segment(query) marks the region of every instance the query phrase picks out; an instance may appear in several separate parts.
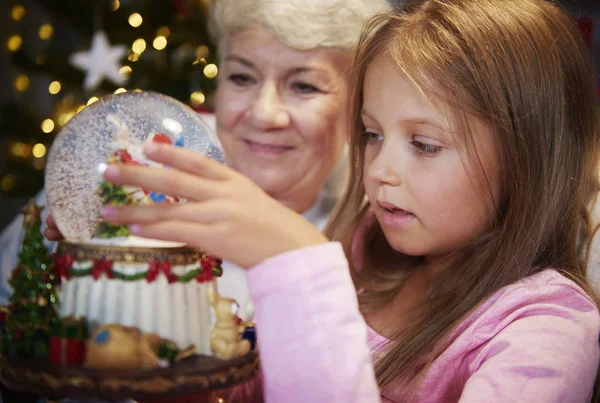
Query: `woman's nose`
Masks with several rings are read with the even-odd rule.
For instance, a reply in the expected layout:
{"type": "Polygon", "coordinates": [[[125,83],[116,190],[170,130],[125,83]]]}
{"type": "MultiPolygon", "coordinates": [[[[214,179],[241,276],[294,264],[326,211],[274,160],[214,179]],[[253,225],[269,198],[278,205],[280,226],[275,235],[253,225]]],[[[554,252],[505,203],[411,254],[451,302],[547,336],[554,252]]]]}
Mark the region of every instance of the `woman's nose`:
{"type": "Polygon", "coordinates": [[[398,156],[395,156],[383,147],[381,149],[375,158],[367,168],[367,175],[368,179],[380,185],[398,186],[402,184],[402,180],[400,172],[400,161],[398,160],[398,156]]]}
{"type": "Polygon", "coordinates": [[[286,127],[290,122],[290,117],[285,104],[279,93],[278,89],[275,83],[265,83],[261,89],[258,97],[253,104],[250,110],[251,117],[256,126],[263,130],[278,129],[286,127]]]}

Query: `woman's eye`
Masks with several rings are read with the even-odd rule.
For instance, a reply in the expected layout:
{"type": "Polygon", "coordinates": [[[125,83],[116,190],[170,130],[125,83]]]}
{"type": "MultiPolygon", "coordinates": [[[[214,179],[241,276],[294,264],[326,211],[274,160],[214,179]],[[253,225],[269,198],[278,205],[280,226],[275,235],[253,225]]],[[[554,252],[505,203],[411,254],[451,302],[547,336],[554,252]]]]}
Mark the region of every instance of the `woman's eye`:
{"type": "Polygon", "coordinates": [[[367,143],[369,144],[373,144],[383,140],[383,135],[378,134],[373,132],[369,132],[367,131],[361,134],[361,136],[365,138],[367,143]]]}
{"type": "Polygon", "coordinates": [[[249,75],[245,74],[230,74],[228,78],[230,81],[239,86],[245,86],[253,83],[254,79],[249,75]]]}
{"type": "Polygon", "coordinates": [[[426,143],[416,140],[412,140],[411,143],[416,150],[421,154],[429,156],[434,156],[440,153],[442,149],[442,147],[440,146],[426,143]]]}
{"type": "Polygon", "coordinates": [[[316,86],[303,82],[293,82],[292,86],[296,92],[304,94],[309,94],[321,91],[316,86]]]}

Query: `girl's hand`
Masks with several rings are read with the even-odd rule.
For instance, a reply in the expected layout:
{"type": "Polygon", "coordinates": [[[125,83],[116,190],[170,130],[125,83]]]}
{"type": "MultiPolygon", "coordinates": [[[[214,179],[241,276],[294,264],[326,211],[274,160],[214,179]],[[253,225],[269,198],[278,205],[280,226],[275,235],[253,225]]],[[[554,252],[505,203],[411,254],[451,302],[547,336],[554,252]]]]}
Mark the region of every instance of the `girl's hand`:
{"type": "Polygon", "coordinates": [[[147,157],[171,168],[154,168],[130,165],[111,165],[104,172],[105,179],[116,184],[138,186],[145,189],[187,199],[187,204],[158,204],[147,206],[110,206],[103,210],[104,220],[130,225],[130,229],[133,234],[144,237],[185,243],[190,246],[199,248],[245,268],[249,268],[270,257],[292,250],[328,241],[321,232],[301,216],[270,197],[248,178],[233,170],[198,153],[172,146],[153,143],[144,147],[147,157]]]}
{"type": "Polygon", "coordinates": [[[64,239],[63,235],[62,234],[58,228],[55,221],[51,215],[49,215],[46,220],[46,224],[47,226],[45,230],[44,231],[44,235],[48,240],[53,241],[60,241],[64,239]]]}

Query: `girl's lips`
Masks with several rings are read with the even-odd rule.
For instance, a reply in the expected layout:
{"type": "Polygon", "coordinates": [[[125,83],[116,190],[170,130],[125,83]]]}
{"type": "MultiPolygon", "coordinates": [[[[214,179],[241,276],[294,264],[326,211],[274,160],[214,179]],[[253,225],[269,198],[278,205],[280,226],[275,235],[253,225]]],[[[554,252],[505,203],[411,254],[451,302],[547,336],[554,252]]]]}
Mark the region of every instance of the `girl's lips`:
{"type": "Polygon", "coordinates": [[[278,156],[282,154],[295,148],[296,147],[290,146],[260,143],[245,139],[244,142],[252,153],[265,156],[278,156]]]}
{"type": "Polygon", "coordinates": [[[384,202],[378,202],[379,208],[380,206],[382,212],[381,216],[382,224],[397,229],[402,229],[407,227],[415,219],[415,215],[405,210],[398,208],[390,203],[384,202]]]}

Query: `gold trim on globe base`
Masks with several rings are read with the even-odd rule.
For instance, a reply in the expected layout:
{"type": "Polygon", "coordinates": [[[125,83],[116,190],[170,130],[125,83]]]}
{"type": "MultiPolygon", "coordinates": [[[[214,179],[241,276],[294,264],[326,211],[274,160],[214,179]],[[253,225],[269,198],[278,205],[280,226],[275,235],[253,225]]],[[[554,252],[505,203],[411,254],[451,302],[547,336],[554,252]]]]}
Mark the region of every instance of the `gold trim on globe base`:
{"type": "Polygon", "coordinates": [[[62,241],[58,243],[56,254],[60,256],[69,255],[76,261],[109,260],[116,263],[147,263],[155,260],[162,261],[167,261],[172,265],[189,265],[197,263],[204,253],[199,250],[186,247],[162,248],[141,247],[100,245],[85,244],[62,241]]]}
{"type": "Polygon", "coordinates": [[[143,371],[122,372],[113,374],[109,372],[90,374],[90,370],[57,366],[40,369],[35,360],[29,360],[30,365],[23,365],[23,359],[15,366],[15,361],[0,356],[0,378],[4,385],[16,391],[29,391],[34,390],[53,399],[87,399],[91,398],[112,400],[139,399],[148,399],[176,395],[201,393],[226,388],[254,378],[259,370],[259,357],[257,352],[253,351],[240,358],[224,362],[213,373],[204,368],[188,368],[182,371],[174,367],[171,372],[164,368],[161,374],[149,373],[145,377],[143,371]]]}

